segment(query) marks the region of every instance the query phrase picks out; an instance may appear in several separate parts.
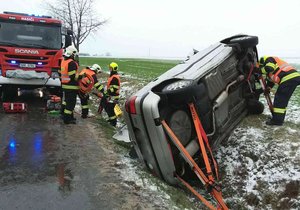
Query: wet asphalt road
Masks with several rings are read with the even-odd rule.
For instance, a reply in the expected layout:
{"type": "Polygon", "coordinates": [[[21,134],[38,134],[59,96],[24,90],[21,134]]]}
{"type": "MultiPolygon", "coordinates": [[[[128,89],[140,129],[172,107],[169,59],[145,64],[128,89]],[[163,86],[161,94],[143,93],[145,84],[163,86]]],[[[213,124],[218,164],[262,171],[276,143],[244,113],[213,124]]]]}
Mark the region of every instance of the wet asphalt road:
{"type": "Polygon", "coordinates": [[[139,196],[136,192],[131,193],[129,187],[123,184],[117,167],[123,167],[116,164],[119,158],[111,144],[109,144],[101,126],[95,119],[88,119],[85,121],[77,116],[78,121],[77,125],[64,125],[58,116],[51,116],[44,111],[44,106],[45,102],[40,99],[34,98],[27,100],[28,106],[28,112],[24,114],[5,114],[1,109],[0,118],[0,209],[81,209],[132,209],[139,206],[139,196]]]}
{"type": "Polygon", "coordinates": [[[46,101],[35,97],[26,96],[25,98],[16,98],[28,104],[28,113],[7,114],[0,110],[0,210],[70,210],[139,210],[194,209],[184,192],[167,185],[147,172],[139,161],[129,157],[129,145],[121,144],[112,138],[112,130],[105,121],[95,118],[81,119],[79,114],[75,115],[77,121],[77,125],[65,125],[58,115],[49,115],[45,110],[46,101]]]}
{"type": "Polygon", "coordinates": [[[93,209],[107,207],[109,208],[109,204],[102,203],[101,207],[94,201],[93,191],[89,189],[92,185],[97,184],[97,176],[101,176],[95,167],[88,167],[93,163],[86,162],[90,153],[99,159],[103,159],[103,151],[97,147],[96,138],[88,130],[84,122],[79,121],[78,125],[64,125],[58,116],[50,116],[43,110],[44,102],[39,99],[33,98],[32,102],[28,102],[28,113],[24,114],[7,114],[1,113],[0,122],[0,137],[1,141],[0,148],[0,209],[93,209]]]}

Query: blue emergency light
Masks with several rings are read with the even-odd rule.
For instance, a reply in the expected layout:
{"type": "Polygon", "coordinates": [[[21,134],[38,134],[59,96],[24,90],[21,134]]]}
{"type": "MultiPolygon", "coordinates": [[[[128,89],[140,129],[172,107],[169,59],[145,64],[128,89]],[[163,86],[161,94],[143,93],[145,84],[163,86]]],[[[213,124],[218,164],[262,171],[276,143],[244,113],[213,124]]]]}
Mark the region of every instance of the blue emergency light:
{"type": "Polygon", "coordinates": [[[9,144],[10,149],[11,148],[15,148],[16,146],[15,141],[11,141],[9,144]]]}

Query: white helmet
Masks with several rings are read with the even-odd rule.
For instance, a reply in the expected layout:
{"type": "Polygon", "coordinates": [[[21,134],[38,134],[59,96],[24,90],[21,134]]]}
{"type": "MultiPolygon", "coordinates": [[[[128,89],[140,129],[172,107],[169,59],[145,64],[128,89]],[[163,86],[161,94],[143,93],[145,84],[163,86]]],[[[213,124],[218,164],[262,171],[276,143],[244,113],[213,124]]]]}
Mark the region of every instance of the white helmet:
{"type": "Polygon", "coordinates": [[[101,67],[97,64],[93,64],[93,65],[89,67],[89,68],[97,73],[100,73],[102,71],[101,67]]]}
{"type": "Polygon", "coordinates": [[[68,46],[65,50],[64,55],[66,57],[71,57],[73,54],[74,56],[78,54],[78,52],[76,48],[73,46],[72,45],[68,46]]]}

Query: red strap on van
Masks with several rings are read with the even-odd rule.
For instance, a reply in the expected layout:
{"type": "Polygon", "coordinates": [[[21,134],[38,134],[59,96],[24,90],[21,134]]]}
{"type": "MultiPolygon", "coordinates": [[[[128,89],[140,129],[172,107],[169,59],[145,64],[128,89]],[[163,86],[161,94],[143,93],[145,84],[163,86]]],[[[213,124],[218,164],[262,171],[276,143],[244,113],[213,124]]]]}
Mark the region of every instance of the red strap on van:
{"type": "Polygon", "coordinates": [[[200,194],[190,185],[179,176],[176,174],[175,173],[176,178],[178,178],[190,191],[210,209],[212,209],[210,210],[217,209],[208,201],[200,194]]]}
{"type": "MultiPolygon", "coordinates": [[[[208,201],[203,203],[210,209],[217,209],[220,207],[224,210],[228,210],[228,208],[223,200],[222,195],[218,186],[216,186],[214,182],[208,178],[206,176],[185,148],[172,130],[167,124],[165,120],[161,121],[163,127],[170,138],[171,140],[181,153],[184,155],[185,159],[199,179],[206,188],[207,190],[217,202],[219,207],[215,208],[208,201]]],[[[194,190],[191,190],[191,188],[186,185],[186,182],[182,182],[182,179],[178,179],[189,189],[202,201],[204,199],[201,195],[199,198],[198,194],[195,194],[194,190]]]]}
{"type": "Polygon", "coordinates": [[[254,69],[254,65],[252,63],[250,69],[247,79],[248,83],[249,82],[252,75],[254,69]]]}
{"type": "Polygon", "coordinates": [[[210,181],[214,181],[212,174],[212,172],[209,161],[206,151],[203,141],[203,138],[209,151],[214,165],[215,170],[215,174],[217,178],[218,181],[219,179],[218,170],[218,166],[216,160],[214,159],[210,145],[205,131],[204,130],[201,122],[197,114],[195,107],[193,103],[190,103],[189,106],[192,116],[198,139],[201,150],[205,163],[207,171],[210,181]]]}

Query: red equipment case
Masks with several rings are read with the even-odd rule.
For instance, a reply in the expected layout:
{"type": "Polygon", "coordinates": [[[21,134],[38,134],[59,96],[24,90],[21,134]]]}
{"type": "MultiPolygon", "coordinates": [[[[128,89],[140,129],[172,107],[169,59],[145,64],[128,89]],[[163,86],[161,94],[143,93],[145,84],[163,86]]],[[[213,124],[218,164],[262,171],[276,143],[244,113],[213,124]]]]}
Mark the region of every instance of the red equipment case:
{"type": "Polygon", "coordinates": [[[27,104],[25,103],[18,103],[14,102],[16,103],[10,102],[4,102],[3,104],[3,108],[6,113],[23,113],[27,112],[27,104]]]}
{"type": "Polygon", "coordinates": [[[55,110],[60,110],[61,108],[61,98],[55,95],[49,95],[49,99],[47,101],[46,110],[50,111],[55,110]]]}

